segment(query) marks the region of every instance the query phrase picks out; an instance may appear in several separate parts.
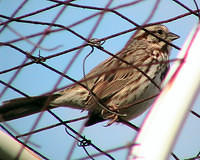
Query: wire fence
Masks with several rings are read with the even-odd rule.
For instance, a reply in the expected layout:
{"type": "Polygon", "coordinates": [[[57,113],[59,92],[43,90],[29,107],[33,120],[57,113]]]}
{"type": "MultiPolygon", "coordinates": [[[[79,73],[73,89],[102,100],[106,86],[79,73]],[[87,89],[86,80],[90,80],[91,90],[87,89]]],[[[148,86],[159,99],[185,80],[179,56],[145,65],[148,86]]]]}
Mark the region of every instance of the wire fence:
{"type": "MultiPolygon", "coordinates": [[[[52,0],[34,1],[22,0],[15,2],[9,0],[0,2],[0,83],[0,99],[2,102],[9,99],[25,96],[26,97],[55,92],[70,86],[74,83],[79,83],[79,80],[95,66],[110,56],[115,56],[115,54],[123,48],[136,29],[142,26],[156,24],[164,24],[173,32],[179,35],[181,38],[173,43],[171,55],[169,63],[177,62],[176,56],[193,26],[199,22],[200,17],[199,2],[194,0],[185,0],[181,1],[173,0],[169,1],[153,0],[146,1],[142,0],[126,0],[122,1],[106,0],[70,0],[64,1],[52,0]]],[[[130,148],[134,145],[132,142],[139,129],[139,127],[147,112],[141,116],[129,122],[117,123],[105,128],[103,122],[90,127],[85,128],[84,123],[88,113],[64,107],[61,107],[44,112],[1,124],[1,129],[7,132],[35,152],[44,159],[59,160],[65,159],[69,160],[100,159],[127,159],[130,152],[130,148]]],[[[200,129],[199,125],[200,111],[199,106],[200,98],[198,97],[193,109],[187,119],[170,157],[171,160],[190,159],[200,159],[200,146],[199,135],[200,129]]]]}

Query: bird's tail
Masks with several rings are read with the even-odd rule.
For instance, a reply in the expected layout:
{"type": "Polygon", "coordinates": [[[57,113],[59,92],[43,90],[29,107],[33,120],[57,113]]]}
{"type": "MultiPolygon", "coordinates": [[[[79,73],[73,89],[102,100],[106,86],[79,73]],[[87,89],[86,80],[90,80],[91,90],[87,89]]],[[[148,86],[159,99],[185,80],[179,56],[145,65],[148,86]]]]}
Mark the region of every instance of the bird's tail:
{"type": "Polygon", "coordinates": [[[50,102],[58,97],[58,95],[54,94],[56,95],[44,95],[27,98],[18,98],[3,102],[3,104],[4,105],[0,106],[0,122],[5,121],[7,121],[23,117],[46,110],[52,108],[56,107],[54,105],[54,107],[49,105],[50,102]]]}

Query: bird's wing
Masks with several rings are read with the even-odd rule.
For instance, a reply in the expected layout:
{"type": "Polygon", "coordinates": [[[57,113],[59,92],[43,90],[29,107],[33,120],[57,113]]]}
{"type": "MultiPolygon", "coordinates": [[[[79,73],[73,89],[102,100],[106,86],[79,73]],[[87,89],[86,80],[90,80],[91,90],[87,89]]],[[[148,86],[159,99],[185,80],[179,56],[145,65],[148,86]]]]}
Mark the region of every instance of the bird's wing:
{"type": "MultiPolygon", "coordinates": [[[[137,74],[141,74],[135,69],[132,68],[126,69],[126,71],[121,70],[114,72],[116,73],[111,73],[106,75],[102,75],[105,77],[98,79],[100,80],[95,83],[93,88],[92,91],[98,98],[102,103],[106,104],[106,101],[110,99],[110,98],[121,90],[131,81],[137,78],[137,76],[131,76],[137,73],[137,74]]],[[[88,106],[87,109],[89,109],[89,110],[93,108],[97,105],[97,99],[95,100],[96,99],[92,96],[91,95],[87,102],[88,106]]]]}

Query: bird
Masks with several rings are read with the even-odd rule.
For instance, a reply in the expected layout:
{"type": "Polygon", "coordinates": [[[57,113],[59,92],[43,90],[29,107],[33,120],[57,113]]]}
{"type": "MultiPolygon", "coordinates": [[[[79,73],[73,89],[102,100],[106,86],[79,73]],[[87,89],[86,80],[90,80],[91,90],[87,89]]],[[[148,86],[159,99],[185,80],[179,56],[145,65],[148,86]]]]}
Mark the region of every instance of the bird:
{"type": "Polygon", "coordinates": [[[68,107],[88,112],[88,119],[85,123],[85,126],[89,126],[108,120],[108,126],[115,122],[119,122],[120,117],[126,120],[131,120],[142,114],[146,110],[150,107],[154,99],[161,91],[161,83],[169,68],[169,59],[171,47],[170,43],[180,37],[177,34],[170,32],[165,25],[157,24],[159,25],[152,25],[145,27],[139,27],[134,35],[130,39],[122,50],[104,61],[91,70],[79,83],[75,83],[71,86],[55,93],[30,97],[25,97],[13,99],[3,102],[0,108],[0,122],[12,120],[20,118],[53,108],[60,107],[68,107]]]}

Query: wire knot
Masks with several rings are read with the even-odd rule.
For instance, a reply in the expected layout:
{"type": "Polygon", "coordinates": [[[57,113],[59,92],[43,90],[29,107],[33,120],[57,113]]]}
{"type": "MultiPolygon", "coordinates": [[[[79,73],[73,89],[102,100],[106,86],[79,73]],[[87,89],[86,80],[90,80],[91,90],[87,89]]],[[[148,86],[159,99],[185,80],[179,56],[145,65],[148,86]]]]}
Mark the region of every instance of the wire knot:
{"type": "Polygon", "coordinates": [[[78,146],[81,147],[85,147],[91,145],[91,140],[84,139],[80,141],[79,140],[78,146]]]}

